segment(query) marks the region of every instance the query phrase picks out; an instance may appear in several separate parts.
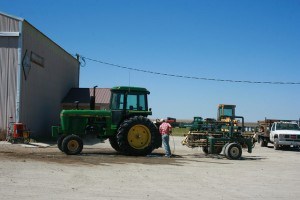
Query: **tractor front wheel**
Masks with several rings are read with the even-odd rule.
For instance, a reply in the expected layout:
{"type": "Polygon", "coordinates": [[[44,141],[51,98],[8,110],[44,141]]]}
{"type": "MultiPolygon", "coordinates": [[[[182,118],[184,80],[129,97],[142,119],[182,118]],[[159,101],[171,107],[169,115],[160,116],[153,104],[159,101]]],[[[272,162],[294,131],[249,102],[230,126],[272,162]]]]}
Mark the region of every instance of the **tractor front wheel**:
{"type": "Polygon", "coordinates": [[[118,130],[117,139],[118,144],[122,153],[124,153],[128,155],[139,156],[150,154],[152,152],[156,145],[156,140],[158,140],[157,136],[159,135],[158,130],[154,124],[147,118],[142,116],[135,116],[131,118],[124,121],[120,126],[118,130]]]}
{"type": "Polygon", "coordinates": [[[83,148],[83,142],[81,138],[79,136],[75,135],[67,135],[63,140],[62,144],[62,148],[63,152],[64,152],[69,155],[75,155],[80,154],[83,148]]]}
{"type": "Polygon", "coordinates": [[[57,140],[57,145],[59,150],[63,152],[62,145],[63,139],[67,136],[65,135],[60,135],[57,140]]]}

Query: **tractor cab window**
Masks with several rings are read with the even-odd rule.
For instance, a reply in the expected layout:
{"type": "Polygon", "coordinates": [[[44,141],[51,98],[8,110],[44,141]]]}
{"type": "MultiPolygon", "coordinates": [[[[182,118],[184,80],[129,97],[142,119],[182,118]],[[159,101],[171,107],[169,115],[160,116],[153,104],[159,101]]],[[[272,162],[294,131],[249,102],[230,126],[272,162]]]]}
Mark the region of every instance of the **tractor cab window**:
{"type": "Polygon", "coordinates": [[[230,108],[224,108],[224,109],[223,113],[224,111],[223,115],[228,116],[233,116],[232,109],[230,108]]]}
{"type": "Polygon", "coordinates": [[[219,117],[224,116],[228,116],[232,117],[233,116],[233,112],[232,108],[219,108],[219,112],[218,116],[221,116],[219,117]]]}
{"type": "Polygon", "coordinates": [[[124,105],[124,94],[120,93],[115,93],[112,95],[111,108],[113,110],[122,110],[124,105]]]}
{"type": "Polygon", "coordinates": [[[126,109],[129,110],[144,110],[148,109],[146,107],[146,95],[144,94],[128,94],[127,97],[127,104],[126,109]]]}

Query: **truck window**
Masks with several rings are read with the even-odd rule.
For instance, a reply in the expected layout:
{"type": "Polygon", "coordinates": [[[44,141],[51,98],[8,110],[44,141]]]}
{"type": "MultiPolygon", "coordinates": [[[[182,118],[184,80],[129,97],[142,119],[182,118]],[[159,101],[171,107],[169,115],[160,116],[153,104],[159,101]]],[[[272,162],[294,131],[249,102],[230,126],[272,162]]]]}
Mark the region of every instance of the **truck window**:
{"type": "Polygon", "coordinates": [[[275,131],[275,124],[273,124],[271,130],[274,131],[275,131]]]}
{"type": "Polygon", "coordinates": [[[298,125],[296,124],[291,123],[288,123],[284,124],[280,124],[280,129],[278,130],[300,130],[298,125]]]}

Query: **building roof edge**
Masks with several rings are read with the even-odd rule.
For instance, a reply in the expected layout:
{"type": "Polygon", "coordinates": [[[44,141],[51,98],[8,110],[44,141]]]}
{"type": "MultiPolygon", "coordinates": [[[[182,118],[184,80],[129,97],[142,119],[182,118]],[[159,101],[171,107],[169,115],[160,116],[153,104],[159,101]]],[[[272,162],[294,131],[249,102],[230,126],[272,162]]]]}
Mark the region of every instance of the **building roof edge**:
{"type": "Polygon", "coordinates": [[[8,14],[1,11],[0,10],[0,14],[13,19],[20,21],[24,21],[24,18],[17,17],[13,15],[8,14]]]}

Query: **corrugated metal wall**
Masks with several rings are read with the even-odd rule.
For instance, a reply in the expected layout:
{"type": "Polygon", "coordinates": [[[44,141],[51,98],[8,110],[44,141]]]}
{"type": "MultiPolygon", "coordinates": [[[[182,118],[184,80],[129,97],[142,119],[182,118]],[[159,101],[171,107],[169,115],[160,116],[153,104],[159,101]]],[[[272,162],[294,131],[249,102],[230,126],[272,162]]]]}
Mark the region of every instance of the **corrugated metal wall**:
{"type": "MultiPolygon", "coordinates": [[[[18,62],[18,37],[5,37],[1,36],[0,39],[0,129],[5,130],[7,127],[9,118],[11,117],[15,118],[16,109],[15,111],[16,94],[16,78],[18,62]]],[[[0,32],[19,32],[19,21],[9,17],[0,14],[0,32]]]]}
{"type": "Polygon", "coordinates": [[[0,32],[19,32],[19,21],[10,17],[5,16],[0,13],[0,32]]]}
{"type": "Polygon", "coordinates": [[[15,117],[16,88],[17,61],[18,57],[18,37],[0,37],[0,113],[0,129],[5,130],[7,126],[9,118],[12,117],[14,121],[15,117]]]}
{"type": "Polygon", "coordinates": [[[29,56],[33,53],[44,59],[44,67],[31,62],[30,70],[27,69],[27,76],[25,81],[24,72],[22,76],[21,87],[21,101],[20,120],[26,123],[26,125],[31,129],[33,136],[50,136],[51,126],[59,124],[59,116],[61,109],[61,102],[71,88],[75,87],[79,87],[79,68],[77,60],[28,23],[24,20],[23,27],[23,38],[22,61],[27,51],[27,56],[29,56]]]}
{"type": "Polygon", "coordinates": [[[19,23],[21,20],[22,26],[22,35],[18,37],[0,36],[0,129],[6,129],[9,117],[16,118],[17,79],[18,69],[18,48],[22,47],[22,51],[21,60],[22,64],[21,68],[20,109],[20,122],[25,123],[35,137],[49,137],[51,132],[51,126],[59,124],[59,116],[61,109],[61,101],[71,88],[75,87],[79,87],[79,68],[78,61],[59,46],[31,25],[25,20],[4,14],[0,13],[0,32],[21,32],[19,29],[19,23]],[[42,65],[36,64],[33,60],[43,61],[42,65]],[[19,37],[22,37],[23,44],[19,43],[19,37]]]}

